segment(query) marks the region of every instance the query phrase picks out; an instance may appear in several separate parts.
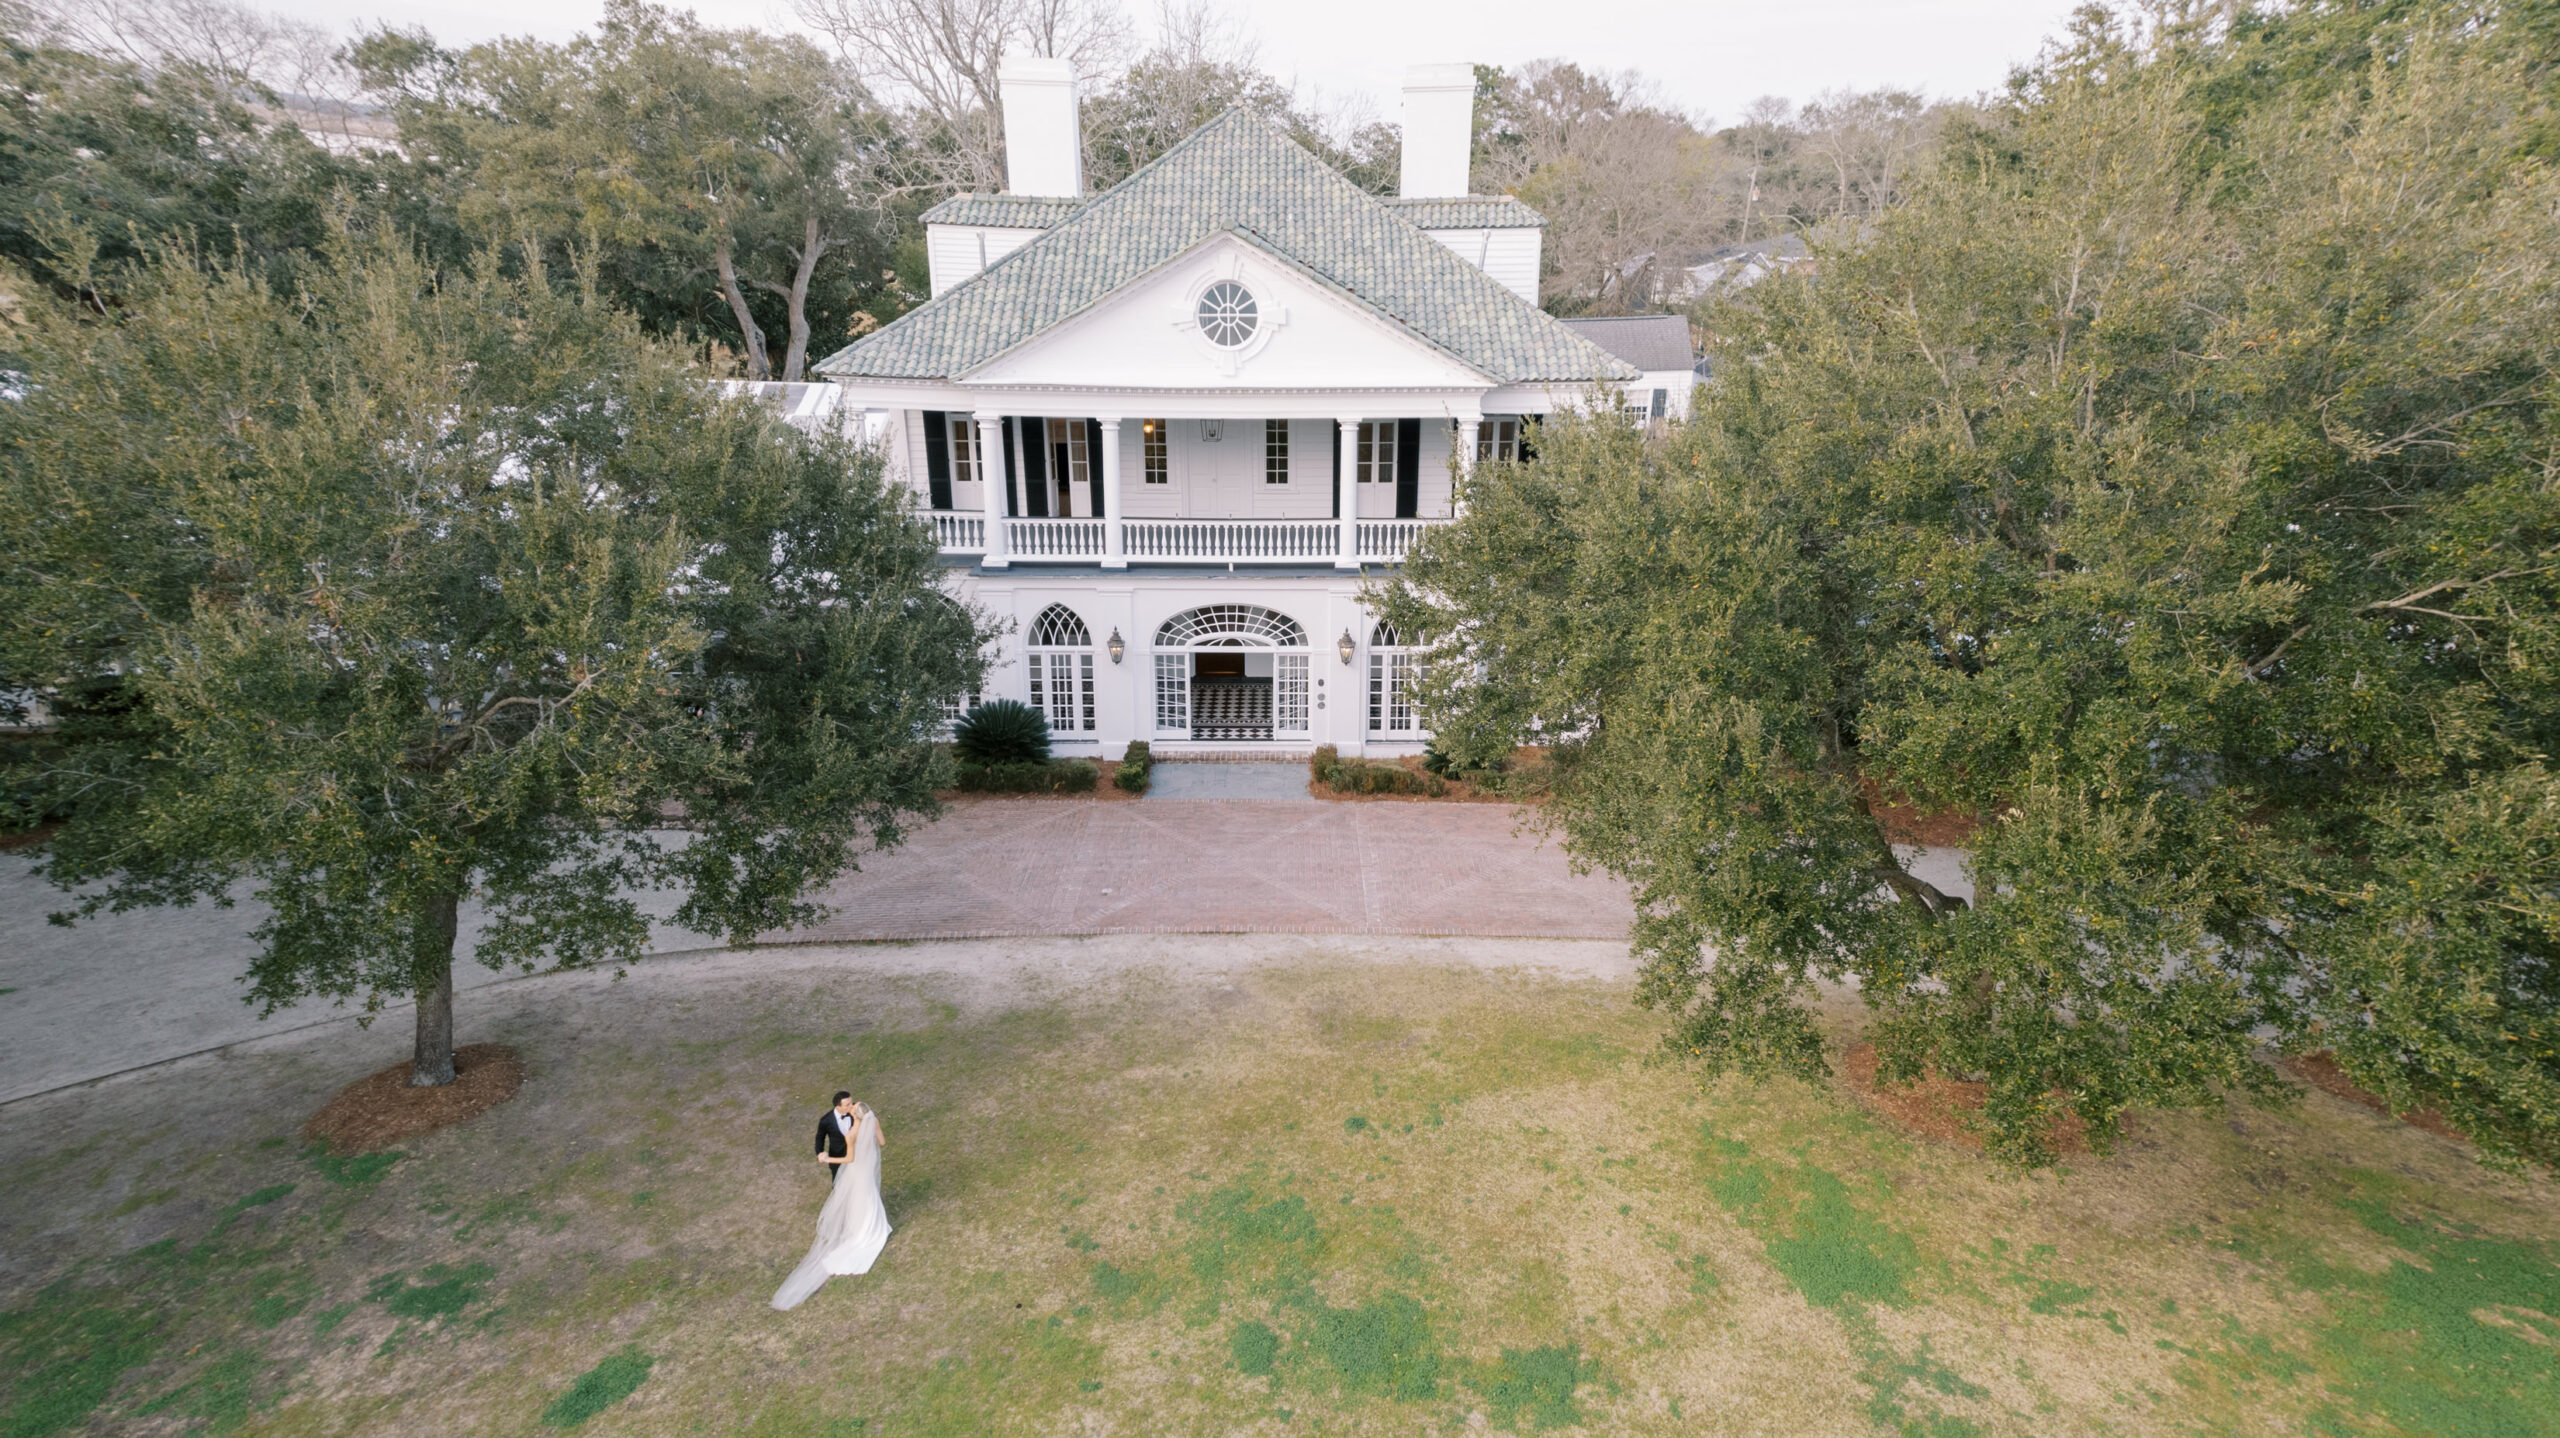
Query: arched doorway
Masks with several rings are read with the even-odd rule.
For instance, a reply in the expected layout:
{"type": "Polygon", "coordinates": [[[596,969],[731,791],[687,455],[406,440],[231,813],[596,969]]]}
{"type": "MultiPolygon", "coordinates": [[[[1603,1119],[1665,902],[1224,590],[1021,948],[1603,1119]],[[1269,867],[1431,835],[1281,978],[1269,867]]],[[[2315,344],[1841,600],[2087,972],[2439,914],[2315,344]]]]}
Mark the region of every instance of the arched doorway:
{"type": "Polygon", "coordinates": [[[1157,738],[1239,742],[1303,739],[1310,735],[1309,682],[1310,655],[1306,631],[1298,622],[1277,611],[1253,605],[1219,604],[1187,610],[1166,621],[1154,635],[1155,731],[1157,738]]]}

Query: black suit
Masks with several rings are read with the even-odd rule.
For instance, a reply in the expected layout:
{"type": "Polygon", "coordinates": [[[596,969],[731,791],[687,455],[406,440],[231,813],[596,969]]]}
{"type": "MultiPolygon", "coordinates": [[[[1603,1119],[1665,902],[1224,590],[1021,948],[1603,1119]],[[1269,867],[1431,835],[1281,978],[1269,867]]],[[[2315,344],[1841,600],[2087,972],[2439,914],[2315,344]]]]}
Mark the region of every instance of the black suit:
{"type": "MultiPolygon", "coordinates": [[[[822,1157],[843,1158],[848,1156],[847,1137],[841,1122],[851,1122],[831,1108],[820,1119],[815,1137],[814,1154],[822,1157]]],[[[846,1164],[827,1165],[831,1183],[843,1170],[846,1164]]]]}

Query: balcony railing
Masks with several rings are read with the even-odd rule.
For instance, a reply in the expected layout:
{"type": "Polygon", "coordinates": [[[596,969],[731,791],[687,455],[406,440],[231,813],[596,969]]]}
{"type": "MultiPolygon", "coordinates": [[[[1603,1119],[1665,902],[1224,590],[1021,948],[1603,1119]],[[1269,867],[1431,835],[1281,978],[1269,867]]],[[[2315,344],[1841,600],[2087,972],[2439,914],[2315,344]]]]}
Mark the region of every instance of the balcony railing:
{"type": "Polygon", "coordinates": [[[1098,519],[1012,519],[1005,522],[1011,554],[1025,559],[1099,559],[1105,552],[1105,521],[1098,519]]]}
{"type": "Polygon", "coordinates": [[[1448,522],[1443,520],[1407,519],[1362,520],[1357,523],[1357,559],[1402,562],[1410,548],[1428,528],[1448,522]]]}
{"type": "MultiPolygon", "coordinates": [[[[1130,563],[1201,562],[1280,564],[1328,563],[1342,558],[1343,524],[1334,518],[1270,520],[1127,518],[1120,521],[1123,554],[1130,563]]],[[[1009,558],[1030,561],[1099,561],[1108,555],[1108,521],[1097,519],[1010,519],[1002,521],[1009,558]]],[[[1397,564],[1426,529],[1449,522],[1442,519],[1370,519],[1355,521],[1353,561],[1397,564]]],[[[930,514],[942,552],[950,554],[983,554],[986,550],[986,520],[978,515],[936,510],[930,514]]]]}
{"type": "Polygon", "coordinates": [[[1339,524],[1331,520],[1198,520],[1124,519],[1126,556],[1134,560],[1203,560],[1249,562],[1323,561],[1334,558],[1339,548],[1339,524]]]}

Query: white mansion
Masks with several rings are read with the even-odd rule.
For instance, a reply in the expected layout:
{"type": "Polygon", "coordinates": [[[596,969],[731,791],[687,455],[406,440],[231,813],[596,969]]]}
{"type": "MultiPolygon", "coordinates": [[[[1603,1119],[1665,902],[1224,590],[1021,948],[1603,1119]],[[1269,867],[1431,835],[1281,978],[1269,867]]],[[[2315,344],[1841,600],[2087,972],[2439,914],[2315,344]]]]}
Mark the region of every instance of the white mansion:
{"type": "Polygon", "coordinates": [[[1676,317],[1562,323],[1536,307],[1543,219],[1516,199],[1468,194],[1474,73],[1464,64],[1415,68],[1406,86],[1400,197],[1368,195],[1250,111],[1228,112],[1107,193],[1083,193],[1075,78],[1064,61],[1011,61],[1002,72],[1009,191],[951,198],[926,214],[932,298],[817,365],[825,385],[792,397],[808,420],[829,412],[880,444],[933,520],[957,595],[1013,621],[989,681],[991,695],[1024,699],[1048,714],[1059,753],[1114,757],[1139,738],[1159,749],[1405,751],[1424,740],[1403,694],[1404,650],[1363,608],[1359,587],[1451,512],[1455,479],[1473,464],[1517,456],[1541,416],[1612,391],[1653,416],[1685,410],[1694,376],[1685,322],[1676,317]]]}

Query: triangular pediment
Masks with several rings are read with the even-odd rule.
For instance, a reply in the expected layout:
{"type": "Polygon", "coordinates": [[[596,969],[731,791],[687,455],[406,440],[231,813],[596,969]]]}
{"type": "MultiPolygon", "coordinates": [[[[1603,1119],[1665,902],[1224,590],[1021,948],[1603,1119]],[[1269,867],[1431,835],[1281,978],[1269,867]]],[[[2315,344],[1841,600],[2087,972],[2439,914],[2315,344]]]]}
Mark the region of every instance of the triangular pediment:
{"type": "Polygon", "coordinates": [[[1482,389],[1496,381],[1241,232],[1212,237],[956,378],[973,387],[1100,387],[1143,390],[1482,389]]]}

